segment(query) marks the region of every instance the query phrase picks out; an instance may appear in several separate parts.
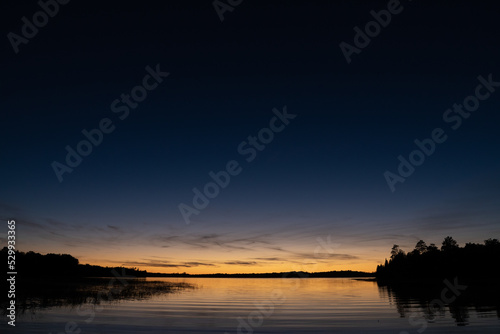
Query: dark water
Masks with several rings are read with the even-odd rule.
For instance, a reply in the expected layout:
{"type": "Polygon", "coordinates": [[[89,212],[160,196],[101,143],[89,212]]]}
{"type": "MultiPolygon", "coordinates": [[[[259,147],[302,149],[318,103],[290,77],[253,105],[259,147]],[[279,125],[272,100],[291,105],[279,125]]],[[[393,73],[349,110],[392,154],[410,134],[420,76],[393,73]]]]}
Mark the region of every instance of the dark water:
{"type": "MultiPolygon", "coordinates": [[[[95,304],[95,293],[82,292],[83,296],[69,302],[58,296],[59,304],[48,300],[17,315],[16,327],[7,326],[5,315],[1,327],[1,333],[149,333],[363,333],[394,333],[399,334],[422,333],[500,333],[500,317],[497,299],[493,295],[477,298],[473,293],[460,302],[453,300],[454,295],[446,286],[420,289],[409,289],[379,287],[375,282],[341,278],[265,279],[208,278],[155,278],[146,280],[180,283],[184,284],[164,289],[157,285],[154,289],[145,288],[139,284],[125,293],[124,289],[107,290],[101,295],[111,297],[109,303],[103,297],[100,304],[95,304]]],[[[94,290],[104,289],[94,286],[94,290]]]]}

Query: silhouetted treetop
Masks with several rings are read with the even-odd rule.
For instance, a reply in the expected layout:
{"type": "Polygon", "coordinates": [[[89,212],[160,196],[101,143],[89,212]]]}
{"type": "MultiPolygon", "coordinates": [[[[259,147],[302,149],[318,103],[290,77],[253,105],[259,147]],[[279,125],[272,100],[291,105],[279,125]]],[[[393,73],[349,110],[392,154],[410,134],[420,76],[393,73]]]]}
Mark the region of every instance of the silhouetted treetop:
{"type": "Polygon", "coordinates": [[[484,241],[485,245],[485,246],[490,247],[498,247],[500,245],[500,241],[498,239],[494,239],[490,238],[484,241]]]}
{"type": "Polygon", "coordinates": [[[404,251],[399,248],[399,245],[394,244],[391,251],[391,259],[394,259],[398,257],[399,256],[403,256],[405,255],[404,251]]]}
{"type": "Polygon", "coordinates": [[[450,251],[459,248],[458,244],[451,236],[447,236],[443,241],[442,243],[441,250],[444,251],[450,251]]]}
{"type": "Polygon", "coordinates": [[[427,247],[426,243],[422,240],[419,240],[416,245],[414,250],[420,254],[422,254],[426,252],[427,251],[427,247]]]}
{"type": "Polygon", "coordinates": [[[439,251],[438,247],[433,243],[432,243],[428,246],[427,247],[427,252],[434,252],[439,251]]]}

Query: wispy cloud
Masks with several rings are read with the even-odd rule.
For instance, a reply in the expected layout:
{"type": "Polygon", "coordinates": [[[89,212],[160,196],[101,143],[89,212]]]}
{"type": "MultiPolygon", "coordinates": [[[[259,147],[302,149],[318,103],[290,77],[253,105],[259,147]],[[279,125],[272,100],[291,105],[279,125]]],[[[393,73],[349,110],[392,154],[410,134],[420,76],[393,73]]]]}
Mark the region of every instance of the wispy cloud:
{"type": "MultiPolygon", "coordinates": [[[[277,251],[288,254],[286,261],[290,261],[292,259],[311,259],[316,258],[327,259],[336,259],[347,260],[358,259],[359,257],[354,255],[338,253],[333,253],[323,252],[318,255],[313,252],[309,253],[303,252],[298,252],[285,249],[281,247],[267,247],[272,250],[277,251]]],[[[274,257],[270,259],[275,259],[274,257]]]]}
{"type": "Polygon", "coordinates": [[[118,261],[109,261],[111,262],[118,263],[122,266],[129,267],[135,267],[133,266],[142,267],[147,267],[168,268],[188,268],[204,266],[207,267],[216,267],[216,265],[212,263],[192,261],[184,262],[178,262],[155,260],[151,260],[145,259],[142,261],[124,261],[126,262],[118,261]]]}
{"type": "Polygon", "coordinates": [[[250,266],[254,266],[258,264],[257,262],[253,261],[227,261],[223,263],[227,265],[239,265],[250,266]]]}
{"type": "Polygon", "coordinates": [[[252,236],[244,237],[227,234],[214,234],[191,233],[184,235],[156,235],[151,237],[151,242],[165,248],[178,245],[187,245],[193,247],[205,249],[221,248],[229,251],[234,250],[240,250],[251,251],[256,249],[254,248],[264,245],[269,245],[271,242],[268,234],[263,234],[252,236]]]}
{"type": "Polygon", "coordinates": [[[283,262],[281,261],[286,261],[288,260],[284,258],[272,257],[258,257],[254,259],[257,259],[255,260],[270,261],[278,261],[283,262]]]}

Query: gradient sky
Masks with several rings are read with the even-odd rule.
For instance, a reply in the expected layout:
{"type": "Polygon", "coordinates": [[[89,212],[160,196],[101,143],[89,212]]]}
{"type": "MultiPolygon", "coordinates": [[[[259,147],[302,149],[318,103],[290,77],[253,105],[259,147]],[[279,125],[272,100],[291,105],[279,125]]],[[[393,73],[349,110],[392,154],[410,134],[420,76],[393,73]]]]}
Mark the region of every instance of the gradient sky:
{"type": "Polygon", "coordinates": [[[157,272],[183,272],[187,273],[355,270],[371,271],[389,255],[393,243],[411,251],[419,238],[439,245],[445,236],[451,235],[461,244],[500,237],[500,89],[492,93],[455,131],[442,119],[445,111],[474,93],[480,76],[500,81],[498,7],[489,2],[457,1],[401,1],[402,10],[348,64],[338,44],[342,42],[353,44],[356,26],[362,28],[373,19],[369,11],[387,9],[387,1],[244,1],[220,20],[211,1],[119,2],[113,5],[95,1],[73,1],[59,7],[59,12],[15,53],[7,37],[10,31],[20,35],[23,15],[30,19],[40,8],[36,1],[5,0],[1,3],[3,42],[1,69],[0,218],[6,223],[0,230],[2,246],[6,243],[7,219],[16,219],[18,250],[72,254],[83,263],[132,266],[157,272]],[[238,161],[243,170],[187,225],[177,207],[181,203],[192,205],[193,188],[201,189],[210,179],[209,172],[223,170],[230,159],[238,161]],[[406,157],[416,148],[413,140],[429,138],[434,128],[443,128],[448,138],[392,193],[383,175],[386,170],[397,173],[399,155],[406,157]],[[67,145],[74,147],[85,138],[80,131],[97,128],[102,118],[109,118],[115,127],[81,164],[59,181],[51,165],[55,161],[64,163],[67,145]],[[239,144],[269,125],[274,109],[284,110],[297,116],[250,163],[238,151],[239,144]],[[147,66],[171,73],[123,120],[110,108],[113,101],[143,82],[147,66]]]}

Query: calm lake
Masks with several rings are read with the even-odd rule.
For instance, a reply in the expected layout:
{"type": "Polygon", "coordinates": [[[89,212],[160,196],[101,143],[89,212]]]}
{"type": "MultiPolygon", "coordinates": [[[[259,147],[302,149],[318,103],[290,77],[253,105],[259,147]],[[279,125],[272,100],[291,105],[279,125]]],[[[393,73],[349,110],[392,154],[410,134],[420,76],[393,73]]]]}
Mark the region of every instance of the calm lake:
{"type": "Polygon", "coordinates": [[[6,326],[5,315],[1,333],[104,333],[108,334],[121,333],[274,333],[391,333],[400,334],[425,333],[500,333],[500,314],[497,306],[485,305],[464,305],[434,304],[434,309],[430,311],[428,301],[423,297],[407,295],[384,287],[379,287],[376,282],[344,278],[270,278],[148,278],[147,281],[183,282],[192,284],[195,288],[183,288],[170,293],[130,299],[117,299],[97,305],[92,304],[66,305],[34,308],[17,315],[16,327],[6,326]]]}

